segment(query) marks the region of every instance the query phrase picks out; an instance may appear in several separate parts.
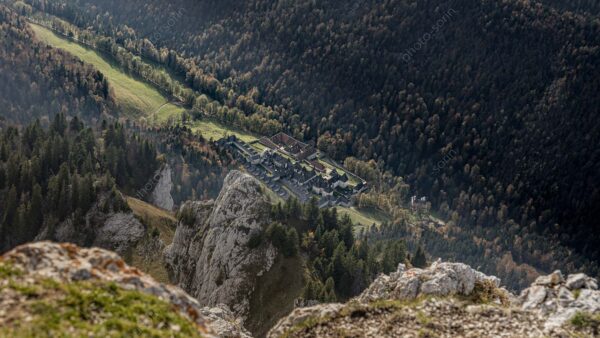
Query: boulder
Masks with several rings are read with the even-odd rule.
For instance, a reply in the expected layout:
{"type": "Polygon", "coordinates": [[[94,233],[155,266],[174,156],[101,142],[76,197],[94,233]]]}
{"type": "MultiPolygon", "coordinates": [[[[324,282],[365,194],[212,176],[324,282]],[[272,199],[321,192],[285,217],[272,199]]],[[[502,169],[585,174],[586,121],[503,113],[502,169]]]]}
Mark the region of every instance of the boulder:
{"type": "Polygon", "coordinates": [[[565,283],[566,287],[572,290],[580,289],[585,288],[590,289],[597,290],[598,286],[597,285],[597,280],[582,273],[573,274],[569,275],[565,283]]]}
{"type": "Polygon", "coordinates": [[[533,285],[550,286],[557,285],[563,282],[564,282],[564,278],[561,272],[562,271],[557,270],[555,271],[549,275],[543,276],[538,277],[534,282],[533,285]]]}
{"type": "Polygon", "coordinates": [[[522,308],[527,310],[528,309],[533,309],[539,307],[544,301],[547,295],[547,291],[545,287],[540,285],[534,285],[528,289],[524,290],[522,294],[523,299],[523,303],[522,308]]]}
{"type": "Polygon", "coordinates": [[[586,283],[587,277],[584,273],[576,273],[578,274],[573,274],[569,275],[566,281],[566,287],[572,290],[579,289],[583,288],[584,287],[586,283]]]}

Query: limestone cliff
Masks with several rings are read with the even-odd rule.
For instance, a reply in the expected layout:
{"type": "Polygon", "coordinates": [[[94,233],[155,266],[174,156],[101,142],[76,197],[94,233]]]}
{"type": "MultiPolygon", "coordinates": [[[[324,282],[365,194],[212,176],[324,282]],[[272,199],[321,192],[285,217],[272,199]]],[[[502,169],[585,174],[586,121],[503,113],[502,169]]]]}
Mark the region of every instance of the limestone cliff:
{"type": "Polygon", "coordinates": [[[150,197],[150,200],[152,204],[158,207],[169,211],[173,209],[174,205],[174,201],[171,192],[173,186],[172,177],[172,172],[171,167],[167,164],[160,170],[156,173],[154,183],[155,181],[155,185],[150,197]]]}
{"type": "Polygon", "coordinates": [[[39,242],[18,247],[0,257],[0,337],[55,337],[59,336],[80,337],[231,337],[249,338],[248,334],[226,309],[201,307],[197,300],[176,287],[159,283],[149,276],[123,262],[117,254],[98,248],[84,249],[72,244],[59,244],[48,242],[39,242]]]}
{"type": "Polygon", "coordinates": [[[499,287],[500,282],[497,278],[484,275],[464,264],[437,262],[425,269],[407,268],[401,263],[397,271],[389,275],[381,275],[359,296],[345,304],[324,304],[296,309],[288,316],[280,320],[269,332],[268,337],[337,337],[342,336],[363,337],[574,337],[594,337],[600,335],[600,293],[597,289],[597,281],[583,274],[571,275],[566,279],[558,272],[541,277],[518,297],[499,287]]]}
{"type": "Polygon", "coordinates": [[[249,298],[255,288],[256,279],[272,267],[277,254],[276,250],[270,243],[264,243],[254,248],[249,247],[248,242],[253,235],[261,233],[268,224],[269,203],[258,181],[252,176],[233,170],[226,178],[221,192],[215,201],[188,202],[181,206],[179,213],[180,219],[173,242],[165,251],[165,260],[174,282],[196,298],[201,304],[212,306],[219,304],[226,304],[239,316],[246,319],[249,309],[249,298]]]}

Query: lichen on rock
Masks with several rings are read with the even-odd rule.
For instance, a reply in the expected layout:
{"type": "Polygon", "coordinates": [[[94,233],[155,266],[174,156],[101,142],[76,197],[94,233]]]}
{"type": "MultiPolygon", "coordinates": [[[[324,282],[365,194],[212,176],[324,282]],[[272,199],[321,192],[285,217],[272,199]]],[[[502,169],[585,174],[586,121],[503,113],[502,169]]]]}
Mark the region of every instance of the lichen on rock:
{"type": "Polygon", "coordinates": [[[348,335],[359,337],[557,337],[589,337],[598,336],[600,329],[600,293],[597,289],[597,280],[582,274],[570,275],[565,279],[559,271],[540,277],[518,298],[500,286],[500,281],[495,277],[486,275],[464,264],[437,262],[424,269],[408,269],[401,263],[397,270],[389,275],[381,275],[362,294],[345,304],[325,304],[296,309],[288,316],[280,320],[269,332],[268,337],[334,337],[348,335]]]}
{"type": "Polygon", "coordinates": [[[213,310],[202,307],[196,300],[177,287],[156,282],[153,278],[126,264],[116,253],[97,248],[84,249],[72,244],[60,244],[48,242],[39,242],[18,247],[0,257],[0,273],[2,277],[0,291],[0,333],[17,337],[36,336],[35,332],[45,332],[49,334],[61,335],[67,332],[73,336],[110,336],[116,334],[126,337],[128,332],[159,337],[186,337],[190,336],[217,337],[246,337],[250,336],[238,324],[231,313],[225,309],[213,310]]]}

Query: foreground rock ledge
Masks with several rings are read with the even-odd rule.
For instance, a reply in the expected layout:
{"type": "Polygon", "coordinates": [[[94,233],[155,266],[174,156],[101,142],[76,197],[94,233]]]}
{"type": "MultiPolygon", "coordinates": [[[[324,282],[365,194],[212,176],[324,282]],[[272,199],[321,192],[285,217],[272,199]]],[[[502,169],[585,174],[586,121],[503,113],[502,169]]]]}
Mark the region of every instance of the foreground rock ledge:
{"type": "MultiPolygon", "coordinates": [[[[224,308],[203,308],[196,300],[177,287],[160,283],[137,269],[126,264],[116,253],[98,248],[84,249],[72,244],[60,244],[48,242],[38,242],[18,247],[0,257],[0,263],[16,271],[20,282],[26,282],[35,285],[36,281],[53,280],[62,284],[74,283],[84,281],[113,283],[126,290],[135,290],[158,298],[173,305],[174,310],[193,321],[202,337],[247,337],[251,336],[237,323],[231,312],[224,308]]],[[[0,322],[3,320],[2,316],[11,316],[10,309],[2,309],[3,305],[11,304],[10,294],[3,294],[2,301],[0,305],[0,322]]]]}
{"type": "Polygon", "coordinates": [[[481,273],[464,264],[436,262],[426,269],[408,269],[401,263],[395,273],[378,277],[362,294],[345,304],[324,304],[296,309],[288,316],[280,320],[268,334],[269,338],[282,337],[336,337],[340,336],[363,337],[560,337],[598,337],[598,323],[577,327],[570,324],[570,319],[580,310],[592,316],[600,311],[600,299],[596,280],[583,274],[571,275],[565,280],[559,272],[540,278],[518,298],[501,287],[498,278],[481,273]],[[579,294],[576,301],[573,292],[579,294]]]}

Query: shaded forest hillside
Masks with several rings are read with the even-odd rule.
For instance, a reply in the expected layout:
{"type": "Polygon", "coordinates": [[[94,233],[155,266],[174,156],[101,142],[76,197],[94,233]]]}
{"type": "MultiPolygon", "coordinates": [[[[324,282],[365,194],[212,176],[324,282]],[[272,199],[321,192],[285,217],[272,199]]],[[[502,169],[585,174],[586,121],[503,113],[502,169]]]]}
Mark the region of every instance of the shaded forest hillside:
{"type": "Polygon", "coordinates": [[[279,120],[298,137],[318,141],[319,147],[339,159],[351,154],[365,159],[372,158],[406,178],[416,192],[430,196],[435,206],[443,210],[458,210],[463,220],[477,226],[495,226],[513,220],[519,227],[559,238],[591,258],[600,258],[598,228],[593,214],[600,202],[600,154],[597,146],[600,142],[599,99],[600,26],[596,17],[560,11],[537,2],[507,1],[358,1],[312,1],[276,2],[258,0],[242,3],[180,0],[167,3],[160,1],[62,1],[45,2],[45,9],[80,25],[94,24],[108,35],[147,38],[158,47],[167,47],[194,57],[199,66],[243,92],[258,88],[261,103],[285,106],[279,120]]]}
{"type": "MultiPolygon", "coordinates": [[[[276,107],[274,118],[297,137],[315,141],[320,148],[339,160],[351,155],[364,159],[375,159],[379,166],[393,171],[411,185],[413,193],[428,196],[437,210],[476,228],[503,228],[518,242],[532,232],[560,241],[594,261],[600,259],[600,225],[594,214],[600,204],[600,134],[599,109],[600,25],[591,2],[576,2],[587,10],[572,13],[563,9],[573,7],[562,1],[493,1],[489,0],[417,1],[279,1],[256,0],[247,2],[178,0],[169,2],[155,0],[115,1],[74,0],[28,1],[33,7],[57,15],[81,27],[92,27],[126,45],[133,39],[147,38],[147,55],[157,54],[159,48],[169,48],[194,59],[198,67],[229,87],[268,106],[276,107]]],[[[518,250],[535,251],[535,247],[523,247],[518,250]]],[[[171,63],[177,68],[177,58],[171,63]]],[[[194,76],[187,79],[193,85],[194,76]]]]}
{"type": "Polygon", "coordinates": [[[595,14],[600,14],[600,2],[593,0],[543,0],[542,2],[549,5],[553,6],[558,9],[576,12],[585,12],[595,14]]]}
{"type": "Polygon", "coordinates": [[[48,119],[58,113],[67,113],[89,117],[99,117],[115,107],[110,94],[108,84],[102,74],[65,52],[47,47],[35,41],[33,32],[29,28],[25,19],[3,5],[0,6],[0,117],[15,123],[27,123],[36,118],[44,117],[48,119]]]}
{"type": "MultiPolygon", "coordinates": [[[[105,214],[130,210],[119,190],[130,194],[140,188],[158,167],[154,145],[136,135],[126,132],[122,125],[115,123],[98,130],[88,127],[76,117],[67,121],[65,114],[58,114],[53,117],[49,130],[44,129],[38,120],[23,128],[8,127],[0,131],[0,251],[5,251],[23,243],[34,240],[45,227],[47,239],[60,240],[62,236],[55,231],[62,222],[72,222],[76,229],[84,228],[94,221],[86,214],[94,209],[105,214]]],[[[88,238],[80,238],[81,242],[92,241],[88,238]]]]}

